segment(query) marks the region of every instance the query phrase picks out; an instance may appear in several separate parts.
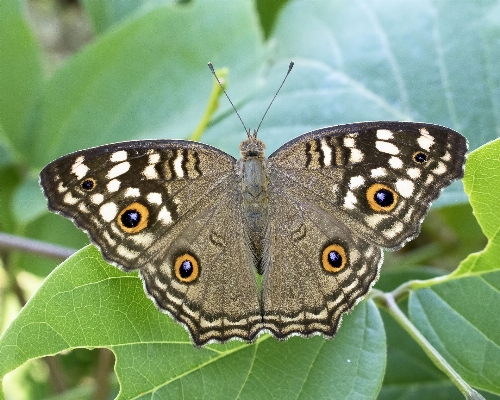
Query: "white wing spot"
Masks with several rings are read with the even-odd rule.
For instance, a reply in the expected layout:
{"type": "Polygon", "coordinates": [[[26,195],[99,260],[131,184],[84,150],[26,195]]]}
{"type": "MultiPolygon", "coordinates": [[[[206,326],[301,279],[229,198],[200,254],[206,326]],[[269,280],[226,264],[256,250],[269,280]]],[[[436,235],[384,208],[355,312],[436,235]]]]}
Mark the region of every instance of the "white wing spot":
{"type": "Polygon", "coordinates": [[[349,186],[350,189],[356,189],[364,184],[365,180],[362,176],[355,176],[350,179],[349,186]]]}
{"type": "Polygon", "coordinates": [[[391,130],[382,129],[378,129],[377,132],[377,138],[381,140],[385,140],[392,139],[393,137],[393,132],[389,131],[391,130]]]}
{"type": "Polygon", "coordinates": [[[140,195],[140,190],[137,188],[128,188],[125,193],[125,197],[139,197],[140,195]]]}
{"type": "Polygon", "coordinates": [[[102,203],[104,199],[104,196],[102,194],[98,193],[91,195],[91,200],[94,204],[98,205],[102,203]]]}
{"type": "Polygon", "coordinates": [[[111,222],[116,216],[118,212],[118,210],[116,204],[112,202],[104,204],[100,208],[100,213],[103,219],[107,222],[111,222]]]}
{"type": "Polygon", "coordinates": [[[167,291],[168,286],[161,281],[161,280],[156,277],[155,280],[155,285],[161,289],[162,290],[167,291]]]}
{"type": "Polygon", "coordinates": [[[412,214],[414,213],[415,209],[414,207],[409,207],[405,215],[404,215],[403,219],[406,223],[410,223],[411,221],[412,214]]]}
{"type": "Polygon", "coordinates": [[[447,169],[446,165],[442,162],[439,162],[437,167],[433,170],[431,171],[435,174],[440,175],[444,174],[447,170],[447,169]]]}
{"type": "Polygon", "coordinates": [[[445,155],[441,157],[441,160],[446,161],[450,161],[451,159],[451,155],[447,150],[445,154],[445,155]]]}
{"type": "Polygon", "coordinates": [[[410,168],[406,170],[408,175],[409,176],[413,179],[418,179],[416,178],[420,177],[421,171],[417,168],[410,168]]]}
{"type": "Polygon", "coordinates": [[[434,175],[430,174],[427,178],[425,184],[427,184],[427,185],[433,182],[434,180],[434,175]]]}
{"type": "Polygon", "coordinates": [[[144,233],[146,232],[141,232],[141,233],[133,235],[132,238],[135,243],[143,247],[148,247],[152,244],[155,239],[155,238],[152,234],[144,233]]]}
{"type": "Polygon", "coordinates": [[[399,221],[395,223],[394,224],[390,229],[384,230],[383,229],[382,234],[388,238],[393,238],[403,230],[404,226],[402,222],[399,221]]]}
{"type": "Polygon", "coordinates": [[[357,148],[353,148],[350,153],[350,163],[357,163],[362,161],[364,157],[363,153],[358,149],[357,148]]]}
{"type": "Polygon", "coordinates": [[[389,161],[390,166],[395,169],[399,169],[403,167],[403,163],[401,159],[398,157],[394,157],[394,156],[390,158],[389,161]]]}
{"type": "Polygon", "coordinates": [[[64,201],[64,202],[70,205],[74,205],[78,203],[79,201],[79,199],[72,196],[71,192],[67,192],[63,199],[64,201]]]}
{"type": "Polygon", "coordinates": [[[385,214],[373,214],[366,217],[365,218],[366,223],[372,228],[374,229],[376,228],[378,224],[389,217],[389,215],[385,214]]]}
{"type": "Polygon", "coordinates": [[[176,158],[174,161],[174,169],[175,173],[178,178],[182,178],[184,176],[184,172],[182,169],[183,155],[181,151],[179,150],[176,158]]]}
{"type": "Polygon", "coordinates": [[[355,146],[355,139],[351,137],[345,137],[344,140],[344,146],[350,148],[354,148],[355,146]]]}
{"type": "Polygon", "coordinates": [[[106,241],[112,246],[116,246],[116,242],[110,235],[107,231],[103,231],[103,236],[106,241]]]}
{"type": "Polygon", "coordinates": [[[399,150],[393,143],[382,141],[376,141],[375,145],[376,145],[377,150],[384,153],[395,155],[399,154],[399,150]]]}
{"type": "Polygon", "coordinates": [[[329,166],[331,165],[332,155],[332,151],[330,147],[326,142],[326,140],[324,137],[321,141],[321,147],[323,154],[324,158],[324,162],[325,166],[329,166]]]}
{"type": "Polygon", "coordinates": [[[165,208],[167,207],[162,207],[158,215],[158,220],[167,225],[173,222],[170,212],[165,208]]]}
{"type": "Polygon", "coordinates": [[[89,170],[89,169],[84,163],[83,165],[84,158],[85,160],[84,156],[79,156],[75,161],[72,166],[71,168],[71,172],[78,178],[76,179],[81,179],[86,176],[86,175],[89,170]]]}
{"type": "Polygon", "coordinates": [[[402,196],[406,198],[409,198],[413,194],[414,186],[413,182],[409,180],[405,179],[401,179],[403,180],[398,180],[396,183],[396,188],[398,192],[402,196]]]}
{"type": "Polygon", "coordinates": [[[112,193],[113,192],[115,192],[119,190],[121,182],[119,180],[115,179],[114,179],[109,182],[108,182],[107,186],[107,190],[112,193]]]}
{"type": "Polygon", "coordinates": [[[156,153],[153,153],[149,155],[148,159],[148,163],[151,164],[155,164],[159,162],[160,160],[160,154],[156,153]]]}
{"type": "Polygon", "coordinates": [[[420,131],[421,136],[417,139],[417,141],[420,147],[425,150],[429,151],[434,142],[434,139],[425,128],[421,128],[420,131]]]}
{"type": "Polygon", "coordinates": [[[140,254],[141,253],[132,250],[123,245],[118,245],[116,248],[117,253],[121,256],[128,259],[132,259],[137,258],[140,254]]]}
{"type": "Polygon", "coordinates": [[[374,178],[382,177],[386,176],[387,172],[388,171],[384,168],[381,167],[374,169],[371,170],[371,176],[374,178]]]}
{"type": "Polygon", "coordinates": [[[127,172],[130,168],[130,163],[128,162],[123,162],[121,163],[116,165],[112,168],[111,169],[106,176],[107,179],[112,179],[117,177],[127,172]]]}
{"type": "Polygon", "coordinates": [[[115,162],[119,162],[124,161],[126,160],[128,156],[126,151],[124,150],[120,150],[122,151],[118,151],[112,154],[110,158],[110,161],[115,162]]]}
{"type": "Polygon", "coordinates": [[[67,192],[68,188],[64,186],[62,182],[59,182],[57,189],[59,193],[67,192]]]}
{"type": "Polygon", "coordinates": [[[148,165],[147,168],[146,166],[142,172],[146,179],[158,179],[159,177],[154,165],[148,165]]]}
{"type": "Polygon", "coordinates": [[[160,193],[152,192],[147,195],[147,199],[150,203],[160,205],[162,204],[162,197],[160,193]]]}
{"type": "Polygon", "coordinates": [[[353,193],[349,190],[346,195],[344,201],[344,206],[348,209],[354,209],[357,202],[357,200],[353,193]]]}
{"type": "Polygon", "coordinates": [[[85,213],[89,213],[90,212],[86,206],[85,204],[81,203],[79,205],[78,203],[78,208],[81,212],[85,213]]]}

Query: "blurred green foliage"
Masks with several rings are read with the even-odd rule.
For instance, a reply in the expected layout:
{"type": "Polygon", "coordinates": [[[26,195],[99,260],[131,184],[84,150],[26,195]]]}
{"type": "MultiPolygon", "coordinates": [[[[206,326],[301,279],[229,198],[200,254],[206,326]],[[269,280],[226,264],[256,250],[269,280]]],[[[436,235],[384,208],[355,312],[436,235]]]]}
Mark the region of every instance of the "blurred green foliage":
{"type": "MultiPolygon", "coordinates": [[[[110,142],[147,138],[188,138],[206,109],[213,81],[206,62],[228,69],[227,89],[248,127],[256,127],[285,72],[290,60],[295,60],[295,68],[259,131],[270,153],[292,137],[323,126],[367,120],[415,120],[450,126],[468,137],[471,151],[500,136],[500,7],[499,1],[453,2],[449,0],[283,1],[258,1],[81,0],[81,8],[50,8],[51,2],[2,0],[0,7],[0,231],[79,248],[89,240],[67,220],[47,213],[45,200],[36,186],[38,172],[46,163],[69,152],[110,142]],[[67,46],[63,20],[69,16],[93,31],[92,39],[55,64],[50,43],[67,46]],[[41,33],[44,21],[36,6],[58,17],[47,25],[59,40],[49,41],[41,33]]],[[[193,350],[185,331],[159,312],[144,295],[139,280],[105,264],[94,248],[87,248],[55,270],[0,340],[0,363],[2,375],[27,360],[76,348],[109,347],[117,357],[116,374],[121,384],[121,398],[154,396],[191,397],[213,394],[220,398],[358,397],[388,399],[455,399],[460,393],[397,324],[370,301],[362,302],[346,319],[335,340],[293,338],[283,343],[263,336],[255,346],[236,343],[193,350]]],[[[411,319],[472,386],[488,391],[487,399],[499,396],[500,346],[498,313],[499,267],[490,260],[498,259],[497,214],[498,164],[499,147],[491,144],[473,155],[466,180],[472,208],[459,182],[446,190],[423,224],[421,236],[397,253],[388,253],[378,288],[389,291],[413,279],[430,279],[452,271],[471,253],[486,250],[465,260],[455,274],[412,288],[407,306],[411,319]]],[[[56,267],[55,261],[2,248],[0,262],[5,271],[0,293],[0,313],[4,323],[15,298],[22,303],[25,272],[44,278],[56,267]]],[[[101,365],[100,352],[81,350],[57,357],[59,374],[68,375],[65,398],[92,398],[96,371],[101,365]]],[[[201,139],[236,156],[244,134],[239,121],[224,100],[201,139]]],[[[49,397],[54,389],[49,363],[39,360],[16,371],[17,387],[25,387],[19,398],[49,397]]],[[[109,396],[118,390],[116,380],[109,396]]]]}

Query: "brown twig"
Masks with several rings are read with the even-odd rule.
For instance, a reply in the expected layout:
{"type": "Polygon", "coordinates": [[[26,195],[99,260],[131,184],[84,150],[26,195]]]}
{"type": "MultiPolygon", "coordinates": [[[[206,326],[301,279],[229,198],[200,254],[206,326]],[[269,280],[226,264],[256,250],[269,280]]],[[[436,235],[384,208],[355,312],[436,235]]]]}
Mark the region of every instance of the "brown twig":
{"type": "Polygon", "coordinates": [[[0,232],[0,249],[15,250],[22,250],[26,252],[43,256],[59,260],[64,260],[77,251],[78,250],[51,244],[45,242],[0,232]]]}

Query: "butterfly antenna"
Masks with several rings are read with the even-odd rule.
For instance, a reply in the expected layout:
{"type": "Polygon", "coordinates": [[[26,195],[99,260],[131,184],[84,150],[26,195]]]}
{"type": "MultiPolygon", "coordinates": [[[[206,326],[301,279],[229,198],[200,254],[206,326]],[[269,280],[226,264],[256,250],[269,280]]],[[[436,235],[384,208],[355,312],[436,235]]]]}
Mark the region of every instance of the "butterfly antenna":
{"type": "Polygon", "coordinates": [[[271,101],[262,118],[259,124],[257,129],[254,134],[255,138],[257,135],[257,133],[267,113],[278,94],[286,80],[294,65],[294,63],[292,60],[289,65],[288,70],[281,84],[276,93],[271,101]]]}
{"type": "Polygon", "coordinates": [[[250,132],[246,127],[243,121],[234,105],[225,90],[219,79],[216,74],[212,64],[211,62],[208,62],[208,66],[212,73],[215,77],[218,83],[226,96],[237,115],[241,122],[243,126],[248,137],[250,137],[250,132]]]}

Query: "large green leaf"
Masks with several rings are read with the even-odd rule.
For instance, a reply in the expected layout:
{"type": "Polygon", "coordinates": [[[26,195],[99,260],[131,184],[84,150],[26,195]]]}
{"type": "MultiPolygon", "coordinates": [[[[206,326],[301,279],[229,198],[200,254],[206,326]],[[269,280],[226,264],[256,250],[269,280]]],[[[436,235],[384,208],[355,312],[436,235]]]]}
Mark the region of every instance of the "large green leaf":
{"type": "MultiPolygon", "coordinates": [[[[276,46],[275,57],[280,61],[270,72],[266,84],[239,110],[245,122],[255,128],[285,72],[289,61],[294,60],[296,66],[261,127],[261,136],[265,140],[270,153],[286,141],[306,131],[336,124],[368,120],[407,120],[424,121],[444,125],[457,130],[468,137],[472,149],[499,135],[500,71],[495,67],[500,59],[498,40],[500,29],[500,7],[497,1],[459,2],[431,0],[391,1],[331,1],[299,0],[286,4],[280,15],[270,41],[276,46]]],[[[209,130],[204,140],[221,147],[229,140],[229,149],[234,148],[243,135],[230,136],[242,131],[239,121],[234,115],[209,130]]],[[[443,204],[465,199],[461,183],[456,183],[444,192],[438,201],[443,204]]]]}
{"type": "Polygon", "coordinates": [[[121,398],[174,397],[182,392],[185,399],[204,395],[209,398],[255,398],[256,392],[267,398],[307,397],[312,398],[374,398],[380,388],[385,370],[385,335],[379,313],[372,302],[363,302],[352,314],[347,316],[335,340],[293,338],[285,342],[279,342],[269,336],[262,336],[253,346],[234,341],[226,345],[211,345],[201,349],[194,348],[185,330],[157,310],[144,294],[140,280],[134,274],[126,274],[105,263],[95,248],[90,245],[63,263],[52,273],[0,339],[0,377],[29,359],[77,347],[110,347],[117,356],[116,372],[121,385],[121,398]]]}
{"type": "Polygon", "coordinates": [[[500,140],[496,140],[471,153],[467,163],[464,184],[479,223],[489,240],[486,248],[482,252],[470,255],[453,274],[436,280],[418,283],[415,287],[420,289],[410,293],[410,316],[414,324],[467,382],[480,388],[500,395],[500,314],[497,309],[500,302],[500,221],[498,217],[498,185],[491,185],[500,175],[500,140]]]}
{"type": "MultiPolygon", "coordinates": [[[[1,0],[0,5],[0,123],[4,132],[2,134],[20,150],[25,143],[25,132],[31,115],[33,103],[39,93],[41,85],[41,68],[38,48],[34,37],[23,16],[22,9],[22,2],[18,0],[1,0]]],[[[0,152],[1,157],[5,149],[0,152]]]]}

